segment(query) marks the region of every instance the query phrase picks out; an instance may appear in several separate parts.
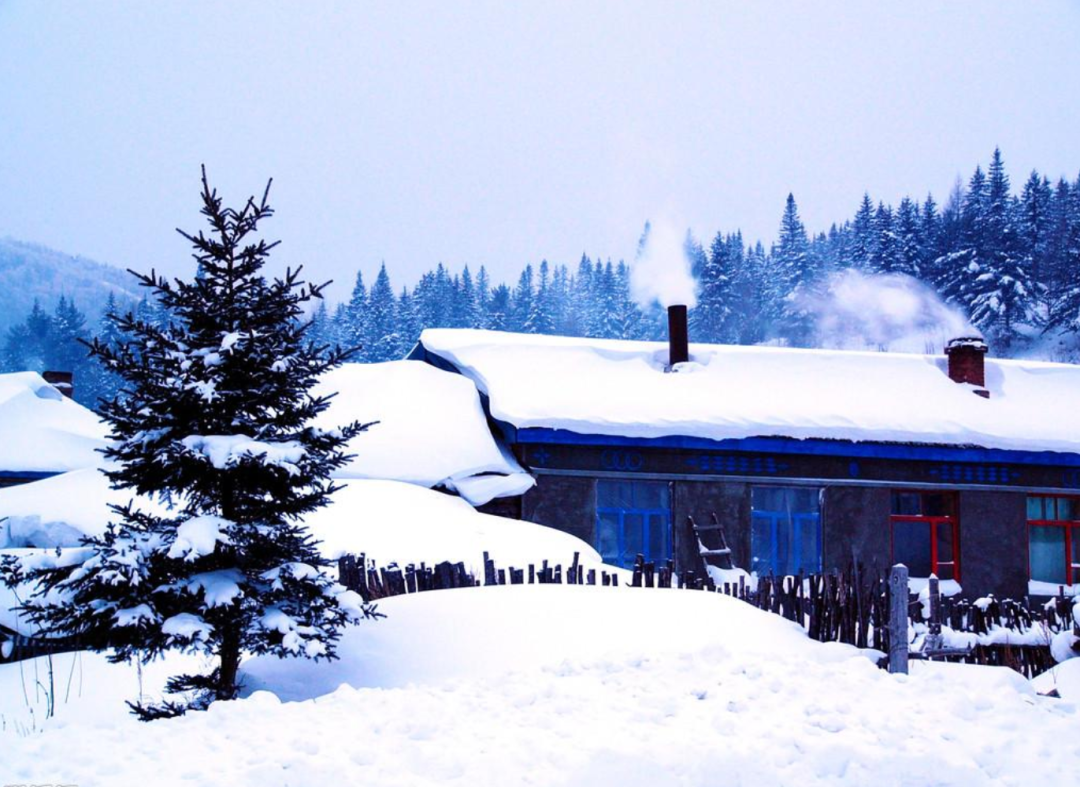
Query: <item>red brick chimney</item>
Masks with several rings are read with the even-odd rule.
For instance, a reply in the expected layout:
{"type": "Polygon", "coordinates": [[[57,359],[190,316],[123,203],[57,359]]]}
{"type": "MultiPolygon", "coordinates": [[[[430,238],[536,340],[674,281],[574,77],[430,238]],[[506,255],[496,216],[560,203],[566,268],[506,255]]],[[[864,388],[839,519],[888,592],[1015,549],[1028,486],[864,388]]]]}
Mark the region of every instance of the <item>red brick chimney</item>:
{"type": "Polygon", "coordinates": [[[949,341],[944,349],[948,359],[948,375],[954,382],[971,384],[977,387],[976,394],[985,398],[989,398],[989,391],[985,389],[985,368],[984,359],[989,347],[981,337],[959,337],[949,341]]]}
{"type": "Polygon", "coordinates": [[[43,379],[57,389],[64,395],[69,398],[73,398],[74,389],[73,386],[73,373],[61,371],[44,371],[42,374],[43,379]]]}
{"type": "Polygon", "coordinates": [[[688,332],[687,305],[673,305],[668,307],[669,345],[669,368],[679,363],[684,363],[689,360],[688,347],[688,332]]]}

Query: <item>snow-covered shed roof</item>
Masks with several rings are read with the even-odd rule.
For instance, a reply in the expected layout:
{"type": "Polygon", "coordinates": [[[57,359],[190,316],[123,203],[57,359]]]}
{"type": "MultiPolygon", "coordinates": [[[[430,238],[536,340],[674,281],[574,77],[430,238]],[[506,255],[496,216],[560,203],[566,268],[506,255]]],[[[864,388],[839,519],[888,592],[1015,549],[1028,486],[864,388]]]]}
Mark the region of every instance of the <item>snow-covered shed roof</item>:
{"type": "Polygon", "coordinates": [[[355,457],[334,476],[343,479],[363,478],[399,480],[428,487],[445,486],[477,506],[497,497],[521,494],[535,482],[492,436],[476,387],[462,376],[406,360],[373,364],[346,364],[322,376],[314,392],[321,394],[335,393],[330,406],[317,420],[315,425],[330,429],[353,421],[378,422],[352,440],[347,451],[355,457]]]}
{"type": "Polygon", "coordinates": [[[691,344],[691,361],[666,374],[667,343],[568,338],[472,330],[429,329],[420,338],[422,353],[454,366],[488,396],[491,416],[521,430],[531,428],[561,429],[580,434],[648,438],[683,436],[717,440],[765,437],[935,444],[1029,451],[1080,452],[1080,366],[1034,361],[986,359],[987,400],[973,394],[973,387],[949,380],[945,356],[691,344]]]}
{"type": "Polygon", "coordinates": [[[64,396],[35,372],[0,374],[0,474],[55,473],[101,465],[102,457],[96,450],[105,446],[107,430],[92,411],[64,396]]]}

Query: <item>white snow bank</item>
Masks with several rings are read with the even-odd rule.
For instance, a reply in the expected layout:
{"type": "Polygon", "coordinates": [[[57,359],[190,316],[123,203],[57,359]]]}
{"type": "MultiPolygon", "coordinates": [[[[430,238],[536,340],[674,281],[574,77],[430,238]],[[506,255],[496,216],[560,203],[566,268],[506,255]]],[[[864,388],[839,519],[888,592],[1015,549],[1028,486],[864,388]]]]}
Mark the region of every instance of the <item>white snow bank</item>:
{"type": "Polygon", "coordinates": [[[105,445],[107,429],[90,410],[64,396],[35,372],[20,372],[0,375],[0,472],[59,472],[102,465],[102,457],[97,451],[105,445]]]}
{"type": "Polygon", "coordinates": [[[340,478],[366,478],[398,480],[429,487],[443,485],[460,491],[473,504],[480,505],[497,496],[520,494],[535,482],[510,455],[501,452],[490,431],[476,388],[467,378],[411,360],[372,364],[346,364],[322,377],[313,394],[337,393],[328,410],[317,419],[315,425],[328,430],[353,421],[379,421],[349,444],[349,452],[356,455],[336,476],[340,478]]]}
{"type": "Polygon", "coordinates": [[[365,553],[382,567],[394,561],[403,566],[409,563],[463,562],[475,572],[483,573],[483,551],[488,551],[498,567],[523,567],[530,562],[539,565],[542,560],[569,566],[575,552],[580,552],[582,564],[600,568],[601,557],[589,544],[569,534],[542,525],[479,513],[460,498],[408,484],[393,481],[353,480],[335,493],[330,505],[309,515],[305,521],[311,532],[321,543],[320,551],[333,560],[345,553],[365,553]]]}
{"type": "MultiPolygon", "coordinates": [[[[98,469],[86,469],[66,473],[30,483],[0,489],[0,519],[7,519],[0,523],[0,549],[32,547],[76,547],[83,536],[98,536],[104,533],[107,524],[114,516],[109,508],[110,504],[123,505],[136,497],[131,490],[116,490],[111,488],[108,480],[98,469]]],[[[144,497],[138,497],[138,508],[151,513],[164,514],[164,506],[144,497]]]]}
{"type": "Polygon", "coordinates": [[[489,396],[492,416],[518,427],[562,428],[576,433],[638,437],[685,436],[720,439],[760,436],[930,443],[1039,451],[1080,451],[1080,409],[1072,405],[1080,396],[1080,366],[1032,361],[987,359],[985,367],[990,400],[974,396],[971,387],[954,383],[946,376],[944,356],[692,344],[693,374],[664,374],[668,345],[661,343],[569,338],[471,330],[428,329],[421,336],[422,347],[456,366],[489,396]]]}
{"type": "MultiPolygon", "coordinates": [[[[0,773],[5,782],[131,785],[200,785],[330,784],[350,780],[379,785],[620,785],[793,785],[935,784],[941,787],[1071,783],[1080,755],[1076,704],[1039,698],[1019,675],[1007,669],[914,663],[912,676],[890,676],[850,647],[813,643],[792,624],[716,594],[658,590],[526,586],[433,592],[384,601],[388,619],[355,627],[343,645],[344,662],[324,665],[351,683],[313,701],[283,702],[267,690],[173,721],[144,724],[122,716],[121,698],[134,696],[134,669],[104,665],[83,683],[103,690],[92,702],[65,705],[40,735],[4,737],[0,773]]],[[[304,686],[303,670],[268,670],[275,691],[307,697],[334,682],[320,671],[317,686],[304,686]]],[[[0,709],[24,706],[15,664],[0,668],[0,709]]]]}
{"type": "MultiPolygon", "coordinates": [[[[343,683],[358,687],[399,687],[414,683],[436,684],[463,678],[497,677],[500,673],[544,667],[555,668],[567,661],[619,660],[646,654],[653,658],[716,646],[745,658],[768,659],[781,653],[817,659],[832,658],[833,652],[808,639],[800,626],[721,594],[672,590],[554,585],[519,585],[435,591],[380,600],[377,607],[387,619],[350,628],[339,646],[340,660],[329,664],[289,663],[273,657],[256,657],[241,665],[247,692],[269,689],[285,700],[311,699],[330,692],[343,683]]],[[[845,658],[859,655],[856,649],[840,645],[834,650],[845,658]]]]}
{"type": "Polygon", "coordinates": [[[1063,662],[1032,680],[1035,690],[1042,694],[1046,694],[1053,690],[1057,691],[1061,698],[1076,703],[1080,703],[1080,658],[1073,658],[1063,662]]]}

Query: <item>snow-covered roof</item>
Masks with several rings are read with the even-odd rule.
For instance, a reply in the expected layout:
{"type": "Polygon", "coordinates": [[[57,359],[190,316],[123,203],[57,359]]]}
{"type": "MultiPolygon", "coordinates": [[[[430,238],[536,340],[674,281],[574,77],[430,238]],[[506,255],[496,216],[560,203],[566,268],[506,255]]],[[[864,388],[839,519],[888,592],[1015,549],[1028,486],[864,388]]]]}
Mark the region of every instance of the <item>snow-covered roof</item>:
{"type": "Polygon", "coordinates": [[[347,449],[355,457],[334,476],[340,479],[365,478],[403,481],[428,487],[446,486],[477,506],[497,497],[524,493],[535,482],[493,438],[475,386],[464,377],[409,360],[373,364],[345,364],[322,377],[314,393],[336,393],[328,410],[317,419],[316,425],[330,429],[357,420],[364,422],[379,421],[352,440],[347,449]]]}
{"type": "Polygon", "coordinates": [[[976,446],[1011,450],[1080,452],[1080,366],[1034,361],[986,359],[986,384],[991,398],[976,397],[971,386],[954,383],[947,377],[945,356],[691,344],[691,362],[665,374],[667,343],[584,339],[470,330],[430,329],[419,340],[425,351],[453,365],[489,396],[491,416],[520,429],[532,427],[563,429],[581,434],[641,437],[688,436],[711,439],[735,439],[761,436],[976,446]]]}
{"type": "Polygon", "coordinates": [[[64,396],[35,372],[0,374],[0,472],[53,473],[98,466],[103,462],[97,449],[104,447],[107,429],[90,410],[64,396]]]}

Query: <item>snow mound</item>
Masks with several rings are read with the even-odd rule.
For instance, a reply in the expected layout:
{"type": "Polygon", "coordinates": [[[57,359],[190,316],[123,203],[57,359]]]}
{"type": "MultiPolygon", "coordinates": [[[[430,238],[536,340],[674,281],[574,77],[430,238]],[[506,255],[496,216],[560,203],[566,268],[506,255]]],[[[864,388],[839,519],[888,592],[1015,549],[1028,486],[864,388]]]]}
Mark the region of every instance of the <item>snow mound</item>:
{"type": "Polygon", "coordinates": [[[1056,690],[1062,699],[1076,703],[1080,703],[1080,658],[1072,658],[1061,663],[1033,679],[1032,683],[1036,691],[1042,694],[1046,694],[1056,690]]]}
{"type": "Polygon", "coordinates": [[[101,466],[103,459],[97,450],[105,446],[107,429],[92,411],[65,397],[35,372],[20,372],[0,375],[0,472],[37,472],[56,473],[83,468],[101,466]]]}
{"type": "Polygon", "coordinates": [[[600,567],[600,555],[587,543],[569,534],[544,526],[480,513],[461,498],[408,484],[391,481],[353,480],[333,495],[331,504],[309,515],[305,522],[314,537],[321,542],[320,551],[328,558],[335,559],[346,553],[364,553],[382,566],[395,562],[403,566],[409,563],[463,562],[473,571],[483,573],[483,552],[487,551],[499,567],[523,567],[547,559],[552,564],[570,565],[574,552],[580,553],[582,563],[600,567]]]}
{"type": "Polygon", "coordinates": [[[250,660],[244,664],[247,696],[177,720],[144,724],[126,715],[121,701],[137,694],[136,669],[87,656],[54,659],[56,681],[66,693],[69,676],[82,674],[83,698],[60,703],[55,720],[36,719],[37,735],[19,735],[27,726],[24,692],[34,699],[49,682],[45,661],[0,667],[0,716],[6,718],[0,776],[16,783],[154,785],[331,784],[350,779],[381,785],[596,785],[692,787],[725,783],[770,787],[781,785],[933,784],[942,787],[1072,783],[1080,756],[1076,704],[1037,697],[1022,677],[1006,668],[913,663],[911,676],[891,676],[851,647],[813,643],[793,624],[717,594],[662,590],[520,586],[432,592],[386,600],[387,619],[351,628],[342,644],[342,659],[313,670],[307,662],[250,660]],[[278,695],[300,699],[320,695],[313,701],[283,702],[278,695]]]}
{"type": "Polygon", "coordinates": [[[346,364],[324,375],[312,393],[320,396],[336,392],[329,409],[317,419],[315,425],[328,430],[356,420],[377,423],[351,441],[347,450],[356,456],[336,474],[340,478],[391,479],[428,487],[443,486],[455,490],[475,505],[482,505],[495,497],[520,494],[535,482],[510,455],[500,450],[491,433],[475,386],[465,377],[411,360],[371,364],[346,364]]]}
{"type": "Polygon", "coordinates": [[[760,436],[970,445],[1001,449],[1080,452],[1080,410],[1072,405],[1080,395],[1080,366],[1032,361],[987,359],[986,373],[989,401],[973,395],[971,387],[954,383],[946,376],[944,356],[691,344],[694,374],[664,374],[667,344],[528,335],[476,330],[428,329],[419,341],[426,352],[454,365],[490,397],[491,415],[518,428],[541,427],[587,434],[639,437],[689,436],[720,440],[760,436]]]}

